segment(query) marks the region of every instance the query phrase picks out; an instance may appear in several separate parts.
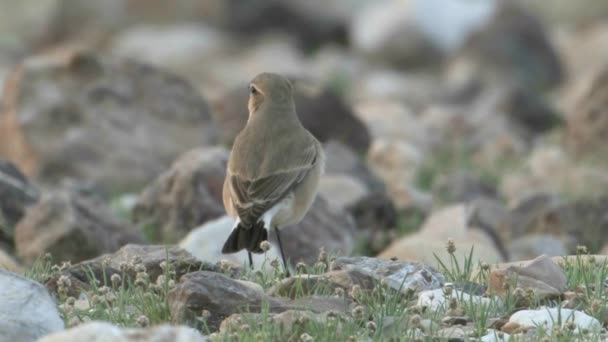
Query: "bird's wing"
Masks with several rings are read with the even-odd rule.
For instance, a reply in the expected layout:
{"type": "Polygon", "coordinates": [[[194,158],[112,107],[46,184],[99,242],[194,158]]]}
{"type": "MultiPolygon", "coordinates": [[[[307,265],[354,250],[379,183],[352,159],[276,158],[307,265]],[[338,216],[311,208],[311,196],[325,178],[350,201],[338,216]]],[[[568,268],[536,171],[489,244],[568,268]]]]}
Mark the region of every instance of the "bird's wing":
{"type": "Polygon", "coordinates": [[[316,144],[312,144],[307,148],[298,152],[298,155],[286,157],[285,162],[281,165],[282,169],[278,169],[271,174],[263,175],[256,179],[247,179],[241,175],[237,174],[229,174],[229,184],[233,205],[241,221],[246,228],[256,223],[261,216],[286,196],[296,185],[302,181],[315,164],[317,160],[318,151],[316,144]]]}

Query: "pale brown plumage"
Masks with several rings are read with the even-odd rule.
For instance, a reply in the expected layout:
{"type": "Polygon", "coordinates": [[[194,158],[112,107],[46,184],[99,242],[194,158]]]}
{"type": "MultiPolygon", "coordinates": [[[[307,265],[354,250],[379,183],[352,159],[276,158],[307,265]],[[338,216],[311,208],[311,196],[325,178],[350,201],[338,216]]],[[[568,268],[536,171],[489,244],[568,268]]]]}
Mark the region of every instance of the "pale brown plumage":
{"type": "Polygon", "coordinates": [[[249,117],[246,127],[240,132],[234,143],[228,166],[223,192],[224,205],[229,215],[237,218],[240,222],[224,245],[223,253],[231,253],[244,249],[257,253],[262,252],[258,244],[267,238],[266,229],[277,229],[299,222],[310,207],[317,191],[319,179],[323,169],[324,156],[321,144],[301,124],[296,113],[292,95],[293,88],[290,82],[283,77],[275,74],[263,73],[253,79],[250,86],[249,117]]]}

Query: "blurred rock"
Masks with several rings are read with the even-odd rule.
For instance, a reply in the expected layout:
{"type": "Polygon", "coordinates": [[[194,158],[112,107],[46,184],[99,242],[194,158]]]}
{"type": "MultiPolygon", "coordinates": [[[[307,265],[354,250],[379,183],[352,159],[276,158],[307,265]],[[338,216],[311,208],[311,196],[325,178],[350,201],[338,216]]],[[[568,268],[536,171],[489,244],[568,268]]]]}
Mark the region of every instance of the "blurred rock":
{"type": "MultiPolygon", "coordinates": [[[[567,68],[569,79],[560,90],[561,96],[556,100],[559,102],[573,100],[568,98],[574,95],[574,100],[578,100],[579,95],[573,89],[586,90],[578,86],[579,81],[595,77],[600,69],[604,67],[608,58],[608,24],[603,20],[600,21],[587,22],[579,27],[558,26],[553,29],[553,39],[567,68]]],[[[594,5],[599,3],[587,0],[583,7],[591,8],[593,3],[594,5]]],[[[572,103],[573,107],[563,111],[567,113],[571,110],[576,110],[576,103],[572,103]]]]}
{"type": "Polygon", "coordinates": [[[51,253],[56,260],[67,260],[76,262],[92,258],[104,253],[115,251],[127,243],[137,243],[143,240],[141,233],[125,223],[112,216],[108,208],[101,203],[69,192],[57,192],[46,195],[35,205],[28,209],[25,215],[15,228],[15,244],[17,253],[26,263],[31,264],[40,256],[46,253],[51,253]]]}
{"type": "Polygon", "coordinates": [[[11,255],[1,248],[0,249],[0,270],[3,270],[16,273],[21,273],[23,272],[23,268],[17,260],[11,255]]]}
{"type": "Polygon", "coordinates": [[[295,298],[312,295],[320,288],[327,289],[328,293],[332,293],[339,288],[343,290],[347,293],[355,285],[360,286],[362,290],[371,291],[377,285],[376,281],[371,275],[362,273],[358,270],[351,269],[347,270],[330,271],[319,275],[301,274],[282,279],[270,288],[267,293],[272,296],[278,296],[291,298],[295,298]]]}
{"type": "Polygon", "coordinates": [[[355,221],[358,232],[356,237],[363,244],[362,248],[374,254],[381,252],[390,242],[395,237],[398,220],[398,214],[391,198],[385,192],[376,192],[368,195],[362,198],[347,208],[347,211],[351,213],[355,221]]]}
{"type": "Polygon", "coordinates": [[[8,0],[1,0],[0,7],[3,9],[0,14],[0,34],[3,38],[0,41],[0,55],[12,52],[19,55],[33,50],[41,45],[47,36],[53,13],[55,12],[60,0],[30,1],[32,0],[19,1],[18,3],[8,0]]]}
{"type": "Polygon", "coordinates": [[[605,213],[608,209],[608,197],[590,197],[568,202],[560,201],[554,198],[543,196],[537,196],[525,201],[513,210],[511,216],[511,221],[507,223],[503,230],[509,230],[513,236],[520,237],[541,234],[553,236],[561,241],[570,253],[574,253],[578,245],[586,246],[591,253],[598,252],[607,241],[604,232],[608,227],[608,217],[605,213]]]}
{"type": "Polygon", "coordinates": [[[446,242],[451,238],[456,248],[454,256],[460,260],[465,260],[473,247],[473,264],[482,261],[489,263],[500,262],[506,258],[503,252],[502,242],[492,228],[484,226],[476,227],[469,224],[469,211],[464,205],[460,204],[447,207],[431,214],[426,220],[419,232],[406,236],[394,242],[378,256],[386,259],[395,257],[401,260],[415,260],[426,263],[433,264],[437,262],[435,255],[445,261],[449,256],[446,250],[446,242]]]}
{"type": "Polygon", "coordinates": [[[411,2],[381,2],[367,3],[352,21],[349,30],[350,41],[356,50],[373,59],[402,66],[407,65],[417,65],[429,63],[439,58],[439,52],[422,30],[417,25],[415,11],[411,2]]]}
{"type": "Polygon", "coordinates": [[[0,270],[0,305],[0,329],[3,339],[9,341],[16,341],[33,342],[46,335],[64,329],[64,323],[59,313],[55,302],[46,289],[40,284],[10,272],[0,270]]]}
{"type": "Polygon", "coordinates": [[[501,181],[500,191],[510,201],[540,193],[552,192],[557,193],[566,193],[573,197],[580,197],[599,196],[605,194],[605,190],[608,185],[608,170],[598,160],[578,158],[568,153],[560,145],[535,147],[527,158],[524,165],[513,172],[506,174],[501,181]]]}
{"type": "Polygon", "coordinates": [[[471,172],[461,170],[440,176],[433,185],[433,195],[435,198],[439,198],[448,203],[453,202],[468,202],[480,197],[494,198],[498,196],[497,190],[494,186],[489,184],[479,177],[471,172]]]}
{"type": "Polygon", "coordinates": [[[577,154],[590,154],[594,152],[599,153],[606,152],[606,139],[608,136],[608,110],[605,109],[608,104],[608,97],[605,92],[608,86],[608,67],[604,67],[595,74],[580,82],[581,90],[575,90],[580,96],[575,101],[576,108],[567,113],[567,142],[569,146],[575,150],[577,154]]]}
{"type": "Polygon", "coordinates": [[[46,286],[54,292],[58,291],[56,282],[59,276],[66,275],[72,280],[73,286],[70,295],[77,298],[81,291],[90,289],[91,276],[99,280],[110,279],[112,275],[117,274],[127,278],[126,281],[135,281],[137,272],[136,265],[143,266],[151,281],[155,282],[159,275],[169,272],[175,272],[177,278],[187,273],[200,270],[218,271],[218,268],[211,264],[199,261],[186,251],[178,247],[174,247],[155,245],[140,245],[128,244],[111,254],[107,254],[69,266],[58,275],[54,275],[45,281],[46,286]],[[167,267],[166,271],[162,267],[167,267]]]}
{"type": "MultiPolygon", "coordinates": [[[[357,152],[362,153],[366,152],[370,143],[370,138],[366,127],[353,113],[346,103],[337,95],[327,89],[321,89],[307,82],[292,78],[295,88],[294,98],[298,115],[301,122],[314,136],[322,142],[336,140],[348,146],[357,152]]],[[[221,130],[222,139],[225,144],[231,145],[236,136],[246,124],[248,114],[247,110],[248,92],[246,85],[234,89],[215,102],[212,114],[214,119],[221,130]]]]}
{"type": "Polygon", "coordinates": [[[588,0],[573,2],[566,0],[549,0],[545,1],[523,0],[518,0],[519,3],[529,8],[544,21],[553,24],[562,24],[574,26],[582,25],[601,20],[608,14],[608,4],[600,1],[588,0]]]}
{"type": "Polygon", "coordinates": [[[210,316],[206,322],[207,326],[213,330],[217,329],[225,318],[235,313],[250,312],[260,312],[265,306],[270,313],[276,313],[294,309],[301,310],[309,310],[314,312],[337,311],[344,311],[348,308],[343,299],[335,298],[321,298],[309,297],[294,301],[268,296],[262,291],[247,286],[238,281],[218,273],[202,271],[186,274],[181,278],[179,284],[169,292],[168,299],[169,305],[174,322],[193,322],[203,309],[210,311],[210,316]]]}
{"type": "Polygon", "coordinates": [[[604,255],[608,255],[608,244],[606,244],[599,253],[599,254],[604,255]]]}
{"type": "Polygon", "coordinates": [[[386,260],[376,258],[364,257],[340,257],[333,261],[333,269],[337,271],[342,270],[347,270],[350,272],[357,272],[371,277],[377,282],[385,282],[387,286],[394,290],[403,292],[433,290],[441,287],[445,280],[443,275],[434,268],[423,263],[386,260]]]}
{"type": "Polygon", "coordinates": [[[87,180],[101,187],[108,192],[137,189],[165,170],[182,151],[214,140],[214,130],[206,103],[188,83],[170,74],[136,62],[99,56],[89,53],[69,50],[27,58],[14,72],[6,85],[0,115],[0,155],[15,162],[28,176],[45,183],[56,184],[65,179],[87,180]]]}
{"type": "Polygon", "coordinates": [[[389,101],[374,100],[358,103],[355,107],[355,113],[369,128],[373,140],[384,140],[405,142],[414,146],[419,149],[426,150],[430,149],[437,140],[421,122],[419,117],[415,116],[412,110],[398,101],[389,100],[389,101]]]}
{"type": "MultiPolygon", "coordinates": [[[[321,249],[332,255],[348,255],[352,252],[355,242],[354,237],[356,230],[353,218],[346,212],[338,208],[332,208],[322,196],[317,196],[313,203],[311,208],[302,221],[296,225],[286,227],[281,230],[281,238],[286,257],[293,266],[300,261],[310,264],[314,264],[321,249]]],[[[221,253],[221,248],[234,226],[234,219],[224,217],[210,222],[192,231],[179,245],[192,253],[200,260],[215,262],[225,259],[243,263],[247,262],[247,255],[244,251],[234,254],[225,255],[221,253]]],[[[268,253],[268,258],[279,254],[275,252],[276,240],[276,234],[269,232],[269,239],[273,246],[268,253]]],[[[258,260],[264,261],[264,255],[254,256],[258,260]]]]}
{"type": "Polygon", "coordinates": [[[189,78],[189,72],[195,71],[206,60],[218,57],[230,51],[230,41],[226,35],[211,27],[200,24],[180,24],[176,25],[143,25],[130,28],[119,34],[113,39],[109,49],[114,56],[133,59],[168,69],[184,77],[189,78]]]}
{"type": "MultiPolygon", "coordinates": [[[[376,103],[380,104],[384,101],[388,102],[387,109],[392,110],[392,107],[399,105],[398,101],[405,103],[413,112],[418,112],[425,108],[436,100],[444,91],[442,82],[438,77],[427,72],[417,72],[408,70],[407,73],[392,69],[381,69],[357,73],[356,81],[352,85],[352,94],[349,98],[356,99],[357,103],[376,103]]],[[[410,127],[394,126],[391,129],[399,129],[413,131],[410,127]]],[[[382,118],[381,109],[378,113],[378,119],[382,118]]],[[[374,125],[374,120],[370,120],[369,125],[374,125]]],[[[384,115],[389,116],[389,112],[384,115]]]]}
{"type": "Polygon", "coordinates": [[[369,191],[361,181],[354,177],[347,175],[337,175],[339,174],[329,175],[326,174],[321,177],[319,185],[319,194],[328,201],[328,203],[343,210],[361,200],[369,194],[369,191]]]}
{"type": "Polygon", "coordinates": [[[355,153],[352,149],[342,143],[334,140],[331,140],[324,144],[324,151],[326,155],[325,170],[325,175],[336,175],[346,174],[354,177],[361,181],[371,191],[383,191],[385,188],[383,181],[374,173],[370,169],[363,158],[355,153]]]}
{"type": "Polygon", "coordinates": [[[147,239],[154,241],[173,242],[182,238],[192,229],[210,220],[223,216],[225,212],[222,202],[222,189],[229,155],[229,151],[219,147],[200,148],[189,151],[181,155],[173,164],[170,169],[161,174],[158,178],[141,193],[132,211],[133,222],[143,231],[147,233],[147,239]]]}
{"type": "Polygon", "coordinates": [[[453,59],[449,62],[447,77],[447,82],[452,86],[458,85],[465,86],[477,82],[483,84],[508,83],[512,82],[526,89],[534,91],[545,90],[557,85],[563,79],[563,72],[560,60],[549,39],[541,22],[527,10],[512,2],[506,2],[502,1],[492,17],[486,24],[479,27],[467,40],[453,59]]]}
{"type": "Polygon", "coordinates": [[[541,255],[546,255],[551,257],[556,256],[563,256],[569,254],[569,250],[565,243],[557,237],[549,234],[530,234],[512,240],[507,247],[509,258],[509,260],[515,261],[520,260],[527,260],[532,259],[541,255]]]}
{"type": "Polygon", "coordinates": [[[208,340],[197,331],[192,328],[184,326],[171,326],[166,324],[145,328],[132,328],[126,329],[110,323],[101,321],[91,321],[61,332],[48,335],[38,341],[41,342],[61,342],[66,341],[79,342],[102,341],[130,342],[143,341],[166,342],[203,342],[208,340]]]}
{"type": "Polygon", "coordinates": [[[518,288],[525,291],[532,290],[535,297],[528,300],[544,300],[557,298],[562,295],[567,288],[567,279],[565,274],[561,267],[545,255],[542,255],[527,263],[525,266],[511,266],[506,269],[493,270],[490,274],[489,279],[489,291],[497,294],[504,299],[508,296],[514,295],[507,289],[514,289],[518,288]]]}
{"type": "Polygon", "coordinates": [[[417,172],[422,163],[424,156],[423,152],[413,145],[403,141],[395,140],[375,139],[370,148],[368,155],[368,162],[373,171],[375,171],[387,185],[387,192],[393,200],[398,208],[415,207],[424,207],[424,204],[420,205],[416,204],[416,197],[410,190],[413,186],[417,172]]]}
{"type": "Polygon", "coordinates": [[[11,162],[5,161],[0,159],[0,241],[4,240],[12,245],[14,237],[14,227],[23,216],[26,209],[37,201],[39,197],[39,192],[18,169],[11,162]]]}

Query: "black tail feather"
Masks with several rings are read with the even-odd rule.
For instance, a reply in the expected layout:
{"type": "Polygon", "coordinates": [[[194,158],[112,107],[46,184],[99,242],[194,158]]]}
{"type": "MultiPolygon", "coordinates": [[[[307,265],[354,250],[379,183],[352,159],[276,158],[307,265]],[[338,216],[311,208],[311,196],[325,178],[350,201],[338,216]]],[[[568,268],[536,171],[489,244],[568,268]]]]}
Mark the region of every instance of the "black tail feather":
{"type": "Polygon", "coordinates": [[[240,224],[234,229],[226,241],[222,249],[222,254],[227,254],[239,252],[240,250],[245,249],[253,253],[264,253],[259,244],[263,241],[268,240],[268,234],[262,221],[250,227],[246,228],[240,224]]]}

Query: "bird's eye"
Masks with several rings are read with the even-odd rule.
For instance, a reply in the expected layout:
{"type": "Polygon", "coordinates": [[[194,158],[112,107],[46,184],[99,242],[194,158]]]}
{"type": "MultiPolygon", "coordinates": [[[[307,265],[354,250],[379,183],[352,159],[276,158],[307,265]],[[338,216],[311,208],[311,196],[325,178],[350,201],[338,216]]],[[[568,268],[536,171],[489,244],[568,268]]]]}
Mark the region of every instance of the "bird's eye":
{"type": "Polygon", "coordinates": [[[254,95],[258,93],[258,90],[254,87],[256,86],[251,85],[249,86],[250,94],[253,95],[254,95]]]}

